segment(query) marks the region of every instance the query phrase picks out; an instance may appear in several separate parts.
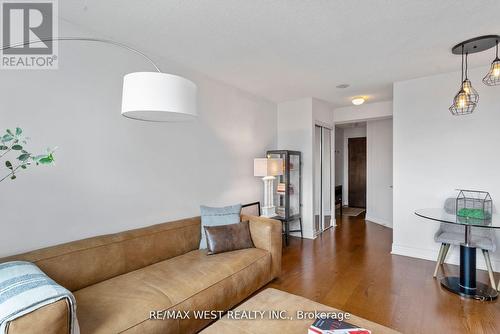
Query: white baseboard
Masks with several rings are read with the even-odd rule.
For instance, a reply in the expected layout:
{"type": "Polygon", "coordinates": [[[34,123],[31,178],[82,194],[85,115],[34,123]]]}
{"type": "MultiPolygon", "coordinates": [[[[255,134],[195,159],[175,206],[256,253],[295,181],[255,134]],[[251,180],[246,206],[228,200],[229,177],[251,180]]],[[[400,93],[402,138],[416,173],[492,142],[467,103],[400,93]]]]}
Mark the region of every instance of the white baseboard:
{"type": "Polygon", "coordinates": [[[381,219],[368,215],[368,212],[365,217],[365,220],[378,224],[384,226],[391,228],[392,228],[392,223],[383,219],[381,219]]]}
{"type": "MultiPolygon", "coordinates": [[[[316,237],[314,233],[314,231],[307,229],[304,228],[304,224],[303,226],[303,238],[308,239],[315,239],[316,237]]],[[[292,236],[301,237],[300,232],[291,232],[290,235],[292,236]]],[[[298,223],[297,226],[290,225],[290,229],[294,229],[298,228],[298,223]]]]}
{"type": "MultiPolygon", "coordinates": [[[[313,234],[315,233],[311,231],[305,231],[304,229],[303,234],[303,238],[308,239],[314,240],[317,237],[313,234]]],[[[295,235],[300,237],[300,233],[295,233],[291,234],[292,235],[296,234],[295,235]]]]}
{"type": "MultiPolygon", "coordinates": [[[[428,260],[435,262],[438,256],[439,248],[435,249],[429,249],[417,248],[400,245],[393,244],[391,254],[404,256],[421,259],[428,260]]],[[[446,259],[446,263],[455,265],[459,265],[459,246],[452,246],[446,259]]],[[[481,251],[477,252],[477,257],[476,261],[477,269],[487,270],[485,262],[483,257],[481,251]]],[[[500,272],[500,260],[491,258],[493,270],[496,272],[500,272]]]]}

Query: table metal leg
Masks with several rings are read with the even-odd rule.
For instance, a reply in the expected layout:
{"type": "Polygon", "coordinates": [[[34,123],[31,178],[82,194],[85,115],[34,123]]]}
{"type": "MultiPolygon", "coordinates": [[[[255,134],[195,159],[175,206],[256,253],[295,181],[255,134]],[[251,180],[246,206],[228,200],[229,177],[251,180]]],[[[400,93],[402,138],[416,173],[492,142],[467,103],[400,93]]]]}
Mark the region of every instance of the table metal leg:
{"type": "Polygon", "coordinates": [[[465,288],[471,290],[476,290],[476,248],[470,247],[461,244],[460,249],[460,285],[465,288]]]}
{"type": "Polygon", "coordinates": [[[498,296],[498,292],[493,288],[485,284],[476,281],[476,248],[471,243],[471,226],[466,226],[465,235],[465,243],[460,246],[460,277],[444,277],[441,281],[442,286],[452,292],[467,298],[472,298],[485,301],[495,300],[498,296]]]}

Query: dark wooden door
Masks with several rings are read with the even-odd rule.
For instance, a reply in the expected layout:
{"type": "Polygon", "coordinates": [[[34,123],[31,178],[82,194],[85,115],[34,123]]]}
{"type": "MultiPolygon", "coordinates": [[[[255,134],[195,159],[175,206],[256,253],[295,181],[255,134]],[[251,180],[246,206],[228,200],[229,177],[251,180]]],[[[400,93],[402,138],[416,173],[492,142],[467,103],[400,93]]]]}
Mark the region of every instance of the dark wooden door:
{"type": "Polygon", "coordinates": [[[358,138],[348,138],[348,200],[350,207],[355,207],[366,208],[366,137],[362,137],[358,138]]]}

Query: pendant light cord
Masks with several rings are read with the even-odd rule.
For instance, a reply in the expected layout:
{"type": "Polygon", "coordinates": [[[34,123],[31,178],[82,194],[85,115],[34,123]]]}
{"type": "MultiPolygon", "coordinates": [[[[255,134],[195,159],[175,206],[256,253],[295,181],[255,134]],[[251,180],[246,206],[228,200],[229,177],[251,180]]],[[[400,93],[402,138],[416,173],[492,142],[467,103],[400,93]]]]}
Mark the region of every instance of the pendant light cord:
{"type": "Polygon", "coordinates": [[[468,80],[468,53],[467,51],[465,58],[465,80],[468,80]]]}
{"type": "Polygon", "coordinates": [[[464,45],[462,45],[461,60],[462,60],[461,69],[461,81],[463,85],[464,77],[464,45]]]}

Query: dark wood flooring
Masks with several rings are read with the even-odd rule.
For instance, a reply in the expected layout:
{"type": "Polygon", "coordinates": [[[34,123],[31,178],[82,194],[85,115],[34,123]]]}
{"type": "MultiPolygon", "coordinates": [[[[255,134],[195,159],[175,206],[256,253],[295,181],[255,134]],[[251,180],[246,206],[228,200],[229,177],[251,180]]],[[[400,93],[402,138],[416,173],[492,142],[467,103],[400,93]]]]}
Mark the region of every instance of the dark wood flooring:
{"type": "MultiPolygon", "coordinates": [[[[364,215],[357,217],[337,217],[337,226],[327,231],[320,237],[314,240],[291,238],[290,245],[283,250],[283,269],[281,277],[266,286],[290,292],[345,311],[406,333],[500,333],[500,302],[483,302],[462,298],[443,289],[437,280],[432,277],[435,262],[415,259],[390,254],[392,241],[392,229],[364,221],[364,215]]],[[[444,269],[447,274],[457,274],[458,267],[445,264],[444,269]]],[[[477,278],[483,282],[488,283],[486,272],[480,271],[477,278]]]]}

